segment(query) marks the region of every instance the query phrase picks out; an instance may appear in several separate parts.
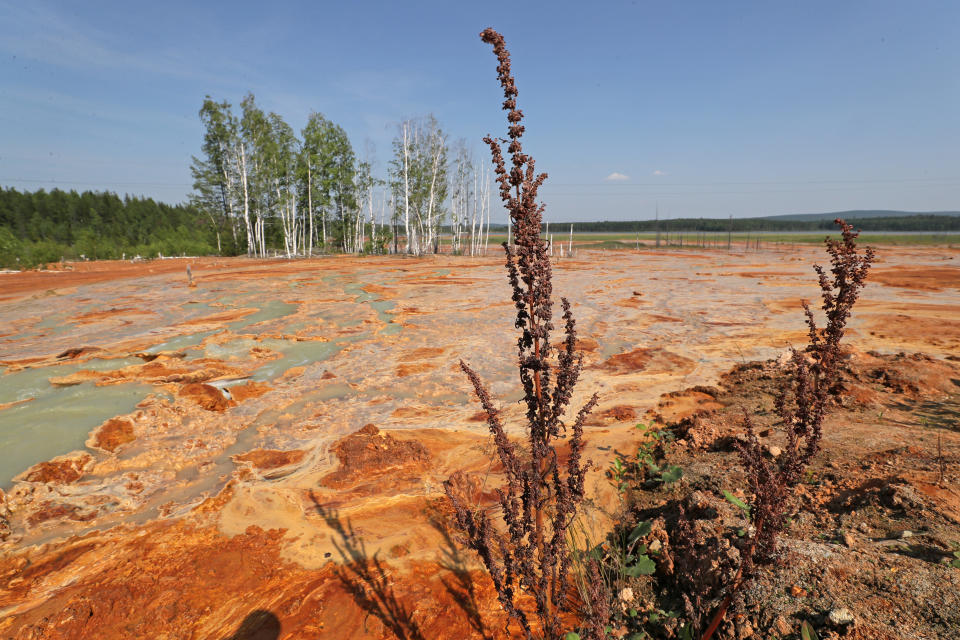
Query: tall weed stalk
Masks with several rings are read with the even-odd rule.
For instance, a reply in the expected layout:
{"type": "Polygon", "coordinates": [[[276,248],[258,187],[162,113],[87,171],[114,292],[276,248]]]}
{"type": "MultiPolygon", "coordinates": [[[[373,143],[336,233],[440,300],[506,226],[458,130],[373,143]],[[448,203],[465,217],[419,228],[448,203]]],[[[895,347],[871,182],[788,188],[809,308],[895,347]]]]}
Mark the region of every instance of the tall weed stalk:
{"type": "Polygon", "coordinates": [[[459,490],[463,480],[455,475],[444,484],[469,547],[478,553],[492,580],[500,603],[510,619],[520,625],[526,637],[558,638],[562,632],[561,614],[572,613],[571,563],[567,532],[584,497],[584,479],[587,466],[583,460],[583,422],[598,400],[595,394],[570,421],[563,420],[581,371],[583,357],[575,352],[575,322],[568,300],[561,298],[565,341],[555,355],[549,339],[553,324],[552,273],[547,247],[540,234],[544,205],[537,201],[538,190],[548,175],[536,172],[534,159],[522,151],[523,113],[517,106],[517,88],[511,72],[511,61],[502,36],[491,28],[480,33],[481,40],[493,46],[508,124],[508,138],[484,137],[491,153],[500,195],[510,215],[514,245],[504,244],[507,276],[516,310],[517,362],[526,408],[525,443],[510,441],[500,414],[479,376],[462,360],[460,366],[472,384],[483,407],[506,483],[499,490],[499,522],[495,524],[489,512],[472,506],[459,490]],[[558,452],[562,444],[568,451],[564,461],[558,452]],[[521,603],[525,596],[532,599],[531,607],[521,603]],[[505,144],[510,164],[503,158],[505,144]]]}
{"type": "Polygon", "coordinates": [[[834,221],[841,229],[841,240],[825,239],[826,249],[831,261],[829,273],[819,265],[815,265],[826,321],[825,327],[818,329],[813,311],[807,303],[803,303],[810,344],[803,350],[792,349],[786,380],[775,401],[775,410],[786,432],[787,442],[786,451],[776,460],[768,461],[753,428],[749,415],[745,413],[746,440],[738,445],[739,459],[746,471],[751,495],[748,512],[754,532],[741,554],[741,562],[724,598],[700,640],[709,640],[721,623],[735,595],[752,576],[756,565],[771,562],[776,556],[778,537],[786,527],[786,510],[790,505],[792,493],[812,459],[820,449],[823,422],[831,396],[835,393],[839,378],[841,354],[840,344],[846,325],[875,256],[869,246],[861,256],[856,247],[857,232],[841,218],[834,221]]]}

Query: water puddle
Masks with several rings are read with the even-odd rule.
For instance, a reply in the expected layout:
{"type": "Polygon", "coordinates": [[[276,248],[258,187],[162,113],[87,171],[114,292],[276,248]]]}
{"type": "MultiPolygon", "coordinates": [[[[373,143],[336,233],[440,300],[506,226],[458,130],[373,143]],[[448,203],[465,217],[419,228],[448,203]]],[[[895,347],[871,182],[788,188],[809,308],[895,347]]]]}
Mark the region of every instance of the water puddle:
{"type": "Polygon", "coordinates": [[[221,330],[210,330],[191,334],[184,334],[171,339],[167,341],[146,349],[144,352],[154,354],[169,351],[178,351],[188,347],[196,346],[202,343],[206,338],[219,332],[221,330]]]}
{"type": "MultiPolygon", "coordinates": [[[[33,392],[32,400],[0,411],[0,488],[8,489],[14,476],[35,464],[84,447],[90,431],[106,420],[115,416],[130,413],[153,390],[151,386],[142,384],[127,384],[96,387],[91,382],[65,388],[56,388],[46,383],[46,388],[36,382],[17,388],[16,393],[33,392]]],[[[52,369],[41,369],[44,378],[52,374],[52,369]]],[[[11,392],[4,385],[3,392],[7,395],[11,392]]]]}
{"type": "Polygon", "coordinates": [[[257,369],[251,378],[256,381],[270,381],[281,375],[288,370],[296,367],[305,366],[328,359],[343,348],[343,341],[338,340],[329,342],[313,341],[279,341],[279,345],[271,346],[272,349],[281,353],[283,357],[266,363],[257,369]]]}
{"type": "Polygon", "coordinates": [[[228,324],[227,328],[234,332],[238,332],[243,329],[259,323],[282,318],[295,313],[298,308],[297,304],[289,303],[276,300],[272,300],[258,305],[259,311],[247,316],[236,322],[228,324]]]}

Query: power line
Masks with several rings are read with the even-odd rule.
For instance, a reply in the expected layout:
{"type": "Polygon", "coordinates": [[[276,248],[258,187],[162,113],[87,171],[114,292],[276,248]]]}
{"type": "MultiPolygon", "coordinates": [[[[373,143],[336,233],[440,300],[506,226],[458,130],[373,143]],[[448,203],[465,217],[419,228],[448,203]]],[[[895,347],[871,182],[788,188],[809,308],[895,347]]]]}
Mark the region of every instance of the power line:
{"type": "MultiPolygon", "coordinates": [[[[908,186],[928,186],[937,184],[947,186],[960,184],[960,177],[951,178],[911,178],[889,179],[781,181],[722,181],[708,182],[580,183],[568,183],[548,181],[544,186],[548,189],[569,187],[580,188],[593,188],[593,191],[579,191],[584,195],[628,195],[628,188],[638,188],[649,194],[648,188],[658,188],[663,189],[738,186],[779,186],[796,185],[795,188],[724,191],[666,192],[655,192],[655,195],[671,196],[684,195],[741,195],[803,191],[803,186],[828,185],[836,185],[819,189],[829,191],[855,189],[862,185],[893,184],[908,186]]],[[[151,182],[114,182],[94,180],[85,181],[31,178],[0,178],[0,182],[79,186],[144,187],[191,188],[193,183],[151,182]]]]}

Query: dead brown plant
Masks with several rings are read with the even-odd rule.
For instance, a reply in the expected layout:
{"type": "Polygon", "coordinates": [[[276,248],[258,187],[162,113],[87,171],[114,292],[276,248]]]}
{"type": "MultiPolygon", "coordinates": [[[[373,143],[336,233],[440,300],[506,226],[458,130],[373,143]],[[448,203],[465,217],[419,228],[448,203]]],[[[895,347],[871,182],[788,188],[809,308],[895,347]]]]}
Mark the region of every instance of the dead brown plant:
{"type": "Polygon", "coordinates": [[[538,190],[548,175],[536,172],[534,158],[523,152],[521,138],[524,132],[523,115],[516,102],[518,93],[511,69],[511,61],[502,36],[491,28],[480,33],[481,39],[492,46],[498,61],[497,73],[505,97],[502,107],[507,113],[508,138],[484,137],[491,152],[500,194],[510,216],[514,245],[504,244],[507,274],[516,310],[517,362],[526,408],[525,442],[510,440],[498,409],[477,373],[461,360],[460,366],[469,379],[483,407],[505,482],[499,489],[499,522],[485,510],[470,503],[457,489],[462,480],[454,476],[444,484],[467,545],[478,554],[490,576],[508,619],[518,624],[528,639],[538,633],[544,638],[558,638],[562,632],[562,617],[574,613],[575,605],[569,596],[571,561],[567,532],[583,499],[586,465],[583,460],[583,422],[598,400],[594,394],[569,423],[563,419],[581,371],[582,356],[575,352],[576,334],[574,318],[568,300],[562,299],[565,341],[555,356],[549,338],[553,325],[552,272],[547,247],[540,234],[544,205],[537,201],[538,190]],[[509,168],[504,158],[503,145],[510,157],[509,168]],[[568,452],[562,461],[559,452],[561,446],[568,452]],[[531,606],[521,603],[525,598],[532,600],[531,606]]]}

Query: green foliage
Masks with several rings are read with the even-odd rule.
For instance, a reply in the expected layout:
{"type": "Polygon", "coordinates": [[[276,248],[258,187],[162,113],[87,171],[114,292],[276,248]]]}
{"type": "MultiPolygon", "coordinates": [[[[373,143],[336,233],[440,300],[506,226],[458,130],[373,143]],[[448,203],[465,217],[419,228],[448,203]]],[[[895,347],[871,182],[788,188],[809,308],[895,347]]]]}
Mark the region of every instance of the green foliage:
{"type": "Polygon", "coordinates": [[[613,460],[608,475],[620,494],[625,493],[629,486],[631,477],[638,481],[648,480],[658,484],[668,485],[679,481],[683,474],[682,468],[676,465],[670,465],[662,466],[657,463],[658,454],[662,456],[666,451],[669,444],[675,438],[670,430],[648,430],[647,426],[641,423],[636,425],[636,429],[647,432],[644,439],[639,446],[633,459],[628,460],[618,456],[613,460]]]}
{"type": "Polygon", "coordinates": [[[393,156],[389,168],[389,184],[394,196],[393,220],[398,224],[403,224],[409,251],[420,253],[435,251],[446,213],[443,207],[448,195],[448,147],[445,135],[434,115],[403,121],[400,126],[400,133],[393,140],[393,156]],[[434,246],[428,246],[432,238],[434,246]]]}
{"type": "Polygon", "coordinates": [[[16,237],[10,229],[4,227],[0,227],[0,266],[5,268],[18,266],[18,261],[22,254],[23,250],[20,240],[16,237]]]}
{"type": "Polygon", "coordinates": [[[121,197],[109,192],[65,192],[60,190],[28,192],[0,188],[0,268],[31,268],[66,259],[77,259],[84,255],[89,259],[116,259],[136,256],[155,257],[158,252],[167,255],[203,255],[216,253],[216,246],[210,222],[192,205],[167,205],[148,198],[121,197]]]}
{"type": "Polygon", "coordinates": [[[344,251],[357,213],[354,183],[358,168],[353,147],[345,130],[318,113],[312,113],[301,133],[303,155],[299,171],[301,183],[310,185],[311,205],[316,213],[320,213],[322,233],[329,235],[335,247],[344,251]]]}
{"type": "MultiPolygon", "coordinates": [[[[834,229],[833,221],[838,215],[832,214],[821,219],[795,220],[778,217],[722,218],[681,218],[660,220],[573,222],[574,232],[612,233],[661,232],[700,232],[711,233],[776,232],[829,231],[834,229]]],[[[864,211],[857,215],[848,215],[855,212],[849,212],[841,216],[863,231],[887,231],[891,232],[912,231],[960,232],[960,216],[953,212],[914,214],[902,211],[902,215],[882,216],[876,212],[864,211]]],[[[630,244],[628,239],[624,244],[630,244]]]]}
{"type": "Polygon", "coordinates": [[[801,625],[801,636],[802,640],[818,640],[818,636],[810,623],[804,620],[801,625]]]}
{"type": "Polygon", "coordinates": [[[725,498],[731,503],[742,511],[745,517],[750,518],[750,506],[746,503],[735,496],[731,493],[724,489],[722,492],[725,498]]]}

